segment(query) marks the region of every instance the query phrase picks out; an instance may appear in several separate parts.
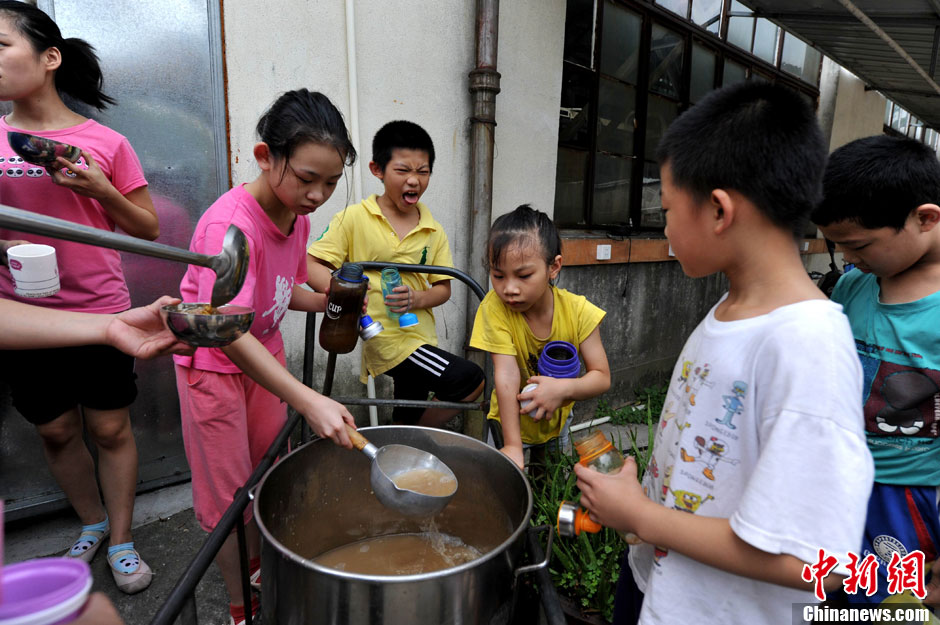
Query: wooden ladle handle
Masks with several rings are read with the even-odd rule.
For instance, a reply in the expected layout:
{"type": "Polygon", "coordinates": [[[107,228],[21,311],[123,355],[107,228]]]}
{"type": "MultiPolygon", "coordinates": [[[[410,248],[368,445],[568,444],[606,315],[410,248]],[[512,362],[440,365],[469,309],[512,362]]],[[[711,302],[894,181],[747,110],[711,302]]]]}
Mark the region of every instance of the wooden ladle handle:
{"type": "Polygon", "coordinates": [[[347,432],[353,445],[356,449],[361,451],[364,448],[371,443],[355,429],[348,424],[346,424],[347,432]]]}

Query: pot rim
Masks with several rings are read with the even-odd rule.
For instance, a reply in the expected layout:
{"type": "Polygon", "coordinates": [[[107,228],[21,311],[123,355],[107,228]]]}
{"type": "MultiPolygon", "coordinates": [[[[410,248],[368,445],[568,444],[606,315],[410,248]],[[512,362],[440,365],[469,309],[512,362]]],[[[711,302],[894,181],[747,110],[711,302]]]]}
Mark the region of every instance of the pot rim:
{"type": "Polygon", "coordinates": [[[469,440],[481,448],[493,453],[512,467],[522,480],[525,487],[528,503],[524,517],[508,538],[499,545],[478,558],[453,567],[425,573],[405,575],[377,575],[348,572],[324,566],[297,554],[285,546],[271,535],[259,512],[260,499],[256,496],[262,489],[271,473],[291,456],[303,450],[310,444],[319,440],[334,444],[330,439],[315,439],[298,447],[272,465],[257,484],[253,494],[253,515],[262,537],[278,550],[279,554],[294,563],[318,573],[339,579],[359,582],[392,583],[412,583],[446,577],[475,568],[500,555],[516,542],[529,527],[533,510],[534,500],[529,480],[514,462],[497,449],[476,438],[457,432],[422,426],[398,426],[389,425],[358,428],[361,432],[382,430],[409,428],[442,432],[469,440]]]}

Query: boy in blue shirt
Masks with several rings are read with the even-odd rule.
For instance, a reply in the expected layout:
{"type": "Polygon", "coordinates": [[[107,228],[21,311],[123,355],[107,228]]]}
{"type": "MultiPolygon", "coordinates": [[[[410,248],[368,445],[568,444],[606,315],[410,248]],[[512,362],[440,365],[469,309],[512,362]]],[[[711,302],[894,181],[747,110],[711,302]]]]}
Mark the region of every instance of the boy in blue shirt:
{"type": "Polygon", "coordinates": [[[894,551],[902,557],[913,551],[923,551],[927,565],[937,560],[940,531],[938,502],[940,479],[940,292],[940,164],[935,151],[912,139],[880,136],[856,140],[834,151],[829,160],[824,178],[824,198],[811,218],[855,267],[840,279],[831,295],[834,302],[841,303],[849,319],[864,372],[863,396],[866,439],[875,462],[875,482],[869,505],[861,558],[873,553],[878,561],[878,591],[869,598],[863,591],[848,597],[850,601],[880,603],[888,596],[887,568],[894,551]]]}

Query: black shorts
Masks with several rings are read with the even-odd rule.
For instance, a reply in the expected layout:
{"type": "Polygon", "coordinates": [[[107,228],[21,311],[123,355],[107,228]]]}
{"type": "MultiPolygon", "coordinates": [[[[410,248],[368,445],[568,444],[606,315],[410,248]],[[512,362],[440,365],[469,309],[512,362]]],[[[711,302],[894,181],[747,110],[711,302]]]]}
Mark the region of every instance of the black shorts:
{"type": "MultiPolygon", "coordinates": [[[[470,361],[433,346],[425,344],[418,348],[402,362],[385,373],[394,379],[394,395],[395,399],[418,400],[428,400],[429,393],[433,392],[436,399],[443,401],[461,401],[478,388],[485,378],[481,368],[470,361]]],[[[410,408],[396,407],[393,411],[393,419],[396,423],[407,424],[416,424],[425,410],[421,408],[410,408]]]]}
{"type": "Polygon", "coordinates": [[[0,351],[0,377],[10,385],[13,406],[29,421],[35,425],[48,423],[78,405],[97,410],[113,410],[129,406],[137,397],[136,375],[134,371],[134,358],[106,344],[48,349],[0,351]]]}

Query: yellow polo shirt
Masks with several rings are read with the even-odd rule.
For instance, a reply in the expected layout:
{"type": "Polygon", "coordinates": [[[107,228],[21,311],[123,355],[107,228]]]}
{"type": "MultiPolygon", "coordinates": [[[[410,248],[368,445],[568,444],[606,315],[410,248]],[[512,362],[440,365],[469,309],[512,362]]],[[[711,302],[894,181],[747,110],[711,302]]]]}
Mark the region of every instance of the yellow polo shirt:
{"type": "MultiPolygon", "coordinates": [[[[454,267],[447,237],[442,227],[432,216],[428,208],[422,203],[416,204],[420,215],[418,225],[401,240],[382,212],[377,202],[378,197],[374,194],[360,203],[349,206],[335,215],[326,229],[308,249],[309,254],[336,267],[346,262],[390,262],[454,267]]],[[[389,318],[381,290],[380,271],[370,270],[365,273],[370,281],[367,311],[372,318],[381,322],[385,329],[382,333],[363,343],[361,381],[366,382],[368,374],[378,376],[402,362],[422,344],[437,345],[435,319],[431,309],[416,309],[411,311],[418,317],[418,325],[407,328],[400,328],[397,321],[389,318]]],[[[402,282],[414,290],[427,290],[431,284],[453,278],[445,275],[401,272],[402,282]]]]}
{"type": "MultiPolygon", "coordinates": [[[[551,333],[546,337],[536,337],[522,314],[512,310],[503,303],[494,291],[490,291],[481,302],[476,314],[470,341],[470,346],[494,353],[514,356],[520,371],[520,391],[527,383],[529,377],[539,375],[537,369],[538,358],[544,345],[551,341],[566,341],[576,346],[580,351],[580,345],[594,331],[606,314],[603,310],[591,303],[583,296],[553,286],[554,310],[551,333]]],[[[558,437],[573,407],[572,402],[559,408],[550,419],[536,421],[526,414],[520,414],[520,427],[522,442],[528,444],[540,444],[558,437]]],[[[489,419],[501,420],[495,390],[492,394],[489,419]]]]}

